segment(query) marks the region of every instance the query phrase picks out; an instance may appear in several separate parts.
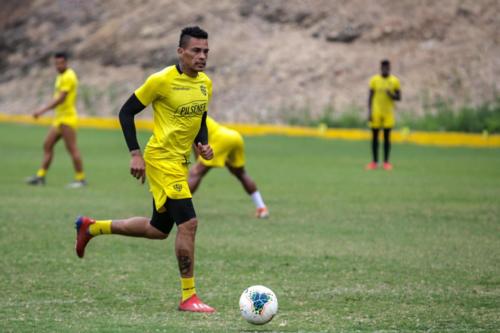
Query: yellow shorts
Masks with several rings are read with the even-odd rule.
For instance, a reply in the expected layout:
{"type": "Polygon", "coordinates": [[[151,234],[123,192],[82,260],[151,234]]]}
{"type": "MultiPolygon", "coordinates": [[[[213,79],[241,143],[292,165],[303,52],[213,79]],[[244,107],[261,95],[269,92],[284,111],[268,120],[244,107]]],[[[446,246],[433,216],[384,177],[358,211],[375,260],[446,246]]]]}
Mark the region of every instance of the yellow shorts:
{"type": "Polygon", "coordinates": [[[378,128],[393,128],[395,124],[395,122],[394,111],[384,112],[376,110],[372,110],[372,119],[369,123],[369,127],[377,129],[378,128]]]}
{"type": "Polygon", "coordinates": [[[60,130],[60,126],[62,125],[66,125],[74,129],[75,130],[77,129],[78,121],[78,117],[76,116],[67,116],[63,117],[57,117],[53,119],[52,126],[55,127],[59,132],[60,130]]]}
{"type": "Polygon", "coordinates": [[[168,198],[173,199],[181,199],[192,198],[192,195],[189,189],[188,182],[188,168],[187,163],[170,161],[149,159],[145,157],[146,167],[146,176],[149,184],[150,190],[155,202],[156,210],[160,212],[164,211],[164,206],[168,198]]]}
{"type": "Polygon", "coordinates": [[[214,156],[212,160],[206,160],[200,157],[199,160],[203,165],[211,167],[224,167],[226,164],[232,167],[239,168],[245,166],[244,142],[240,133],[231,129],[222,127],[213,135],[209,135],[209,142],[214,153],[214,156]]]}

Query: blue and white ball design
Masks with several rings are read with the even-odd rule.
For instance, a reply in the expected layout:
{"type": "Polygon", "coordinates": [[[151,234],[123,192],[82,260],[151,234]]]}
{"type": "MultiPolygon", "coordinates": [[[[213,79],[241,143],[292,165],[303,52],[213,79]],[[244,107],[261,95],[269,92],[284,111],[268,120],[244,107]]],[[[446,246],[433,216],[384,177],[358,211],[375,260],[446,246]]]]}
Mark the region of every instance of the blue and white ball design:
{"type": "Polygon", "coordinates": [[[253,324],[260,325],[264,324],[272,320],[272,319],[276,314],[278,310],[278,301],[273,291],[266,287],[259,285],[252,286],[244,290],[239,300],[240,310],[244,319],[253,324]]]}

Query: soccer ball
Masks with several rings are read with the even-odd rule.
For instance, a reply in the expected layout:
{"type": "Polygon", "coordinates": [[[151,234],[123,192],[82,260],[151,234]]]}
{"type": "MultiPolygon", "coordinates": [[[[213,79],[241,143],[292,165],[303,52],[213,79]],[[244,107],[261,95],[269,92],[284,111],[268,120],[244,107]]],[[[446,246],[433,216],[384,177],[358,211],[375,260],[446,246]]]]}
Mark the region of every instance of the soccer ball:
{"type": "Polygon", "coordinates": [[[250,323],[257,325],[261,325],[269,322],[276,314],[278,310],[278,301],[273,291],[266,287],[259,285],[255,285],[244,290],[240,298],[239,303],[241,313],[244,319],[250,323]]]}

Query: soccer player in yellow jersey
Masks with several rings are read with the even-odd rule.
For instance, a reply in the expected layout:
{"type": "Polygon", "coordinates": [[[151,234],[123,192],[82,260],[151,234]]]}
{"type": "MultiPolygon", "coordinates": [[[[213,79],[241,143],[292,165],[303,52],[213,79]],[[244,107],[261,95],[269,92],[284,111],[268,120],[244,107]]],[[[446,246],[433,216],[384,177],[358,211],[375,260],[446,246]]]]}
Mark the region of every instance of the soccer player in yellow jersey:
{"type": "Polygon", "coordinates": [[[379,131],[383,129],[384,139],[384,161],[383,168],[386,170],[392,170],[392,165],[389,161],[390,149],[391,148],[390,137],[391,129],[395,126],[394,107],[394,102],[401,100],[400,80],[395,76],[390,74],[390,64],[389,60],[381,60],[381,74],[373,76],[370,80],[369,86],[368,111],[368,118],[369,124],[372,130],[372,161],[365,168],[369,170],[375,170],[378,166],[379,131]]]}
{"type": "Polygon", "coordinates": [[[55,90],[53,99],[48,105],[37,110],[32,114],[35,119],[52,109],[56,110],[54,120],[43,145],[44,153],[42,164],[40,168],[35,175],[27,179],[27,183],[31,185],[44,185],[47,171],[50,166],[54,154],[53,150],[56,143],[62,138],[72,159],[75,172],[75,179],[67,186],[74,188],[82,187],[86,184],[81,155],[77,145],[76,131],[77,123],[76,96],[77,98],[78,79],[74,70],[68,67],[67,53],[59,52],[54,55],[54,62],[58,75],[55,82],[55,90]]]}
{"type": "Polygon", "coordinates": [[[103,234],[116,234],[153,239],[166,239],[175,223],[178,227],[174,246],[180,272],[182,296],[179,307],[181,311],[204,312],[215,312],[213,308],[203,303],[196,294],[194,275],[194,256],[197,221],[188,184],[188,162],[193,142],[198,154],[209,161],[213,156],[213,152],[208,143],[208,135],[206,123],[207,112],[212,92],[212,82],[204,72],[208,55],[208,34],[198,27],[187,27],[182,30],[177,51],[179,61],[178,65],[170,66],[150,76],[129,98],[120,111],[119,117],[126,142],[131,154],[130,169],[132,176],[143,181],[147,178],[153,198],[153,210],[152,217],[133,217],[125,219],[95,220],[88,217],[79,217],[76,222],[77,235],[75,248],[78,256],[83,258],[86,245],[95,236],[103,234]],[[150,104],[153,106],[154,124],[153,133],[142,155],[136,136],[134,116],[150,104]]]}
{"type": "Polygon", "coordinates": [[[214,154],[214,159],[207,160],[198,155],[198,162],[190,169],[189,176],[189,186],[192,193],[196,191],[202,179],[212,167],[222,167],[226,166],[231,173],[239,180],[245,190],[251,197],[256,207],[256,217],[261,218],[268,218],[269,212],[255,183],[246,171],[244,167],[245,163],[244,142],[241,134],[236,131],[223,126],[219,124],[211,117],[207,117],[207,125],[209,137],[209,143],[213,150],[214,154]]]}

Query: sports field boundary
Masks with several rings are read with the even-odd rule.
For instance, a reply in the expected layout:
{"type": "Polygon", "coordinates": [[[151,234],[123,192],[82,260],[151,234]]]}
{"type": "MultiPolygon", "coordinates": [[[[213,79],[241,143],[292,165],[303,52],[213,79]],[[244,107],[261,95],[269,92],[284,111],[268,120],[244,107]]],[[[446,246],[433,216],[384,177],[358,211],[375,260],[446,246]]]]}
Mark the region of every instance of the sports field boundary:
{"type": "MultiPolygon", "coordinates": [[[[300,137],[316,137],[328,139],[355,140],[368,140],[372,137],[369,129],[334,129],[323,126],[318,126],[317,128],[307,127],[300,127],[280,125],[260,124],[248,124],[226,123],[224,125],[234,129],[244,135],[250,136],[265,135],[278,135],[300,137]]],[[[500,147],[500,135],[484,133],[480,134],[453,132],[433,132],[411,131],[407,129],[395,130],[392,136],[392,142],[409,143],[423,145],[445,146],[449,147],[453,146],[476,147],[500,147]]],[[[120,126],[117,118],[102,117],[80,117],[78,122],[80,128],[113,129],[119,129],[120,126]]],[[[0,123],[14,123],[38,125],[46,126],[51,124],[53,118],[49,117],[43,117],[36,119],[28,115],[13,115],[0,113],[0,123]]],[[[153,121],[149,119],[136,119],[136,125],[137,129],[146,130],[152,130],[153,126],[153,121]]]]}

